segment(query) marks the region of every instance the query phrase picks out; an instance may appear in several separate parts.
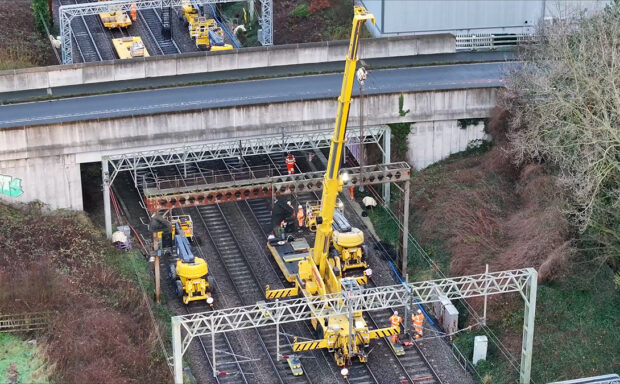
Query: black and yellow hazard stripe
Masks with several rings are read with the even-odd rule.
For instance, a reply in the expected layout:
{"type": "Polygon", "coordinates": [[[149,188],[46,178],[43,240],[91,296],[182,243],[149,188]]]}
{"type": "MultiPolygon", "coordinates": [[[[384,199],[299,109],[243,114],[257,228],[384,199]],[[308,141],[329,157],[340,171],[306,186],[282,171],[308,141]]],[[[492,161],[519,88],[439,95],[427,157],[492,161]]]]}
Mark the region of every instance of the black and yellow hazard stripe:
{"type": "Polygon", "coordinates": [[[266,298],[269,299],[276,299],[283,298],[291,296],[296,296],[297,294],[297,289],[298,288],[294,287],[293,288],[289,288],[274,290],[267,290],[266,293],[266,298]]]}
{"type": "Polygon", "coordinates": [[[308,351],[320,348],[321,341],[307,341],[309,342],[295,343],[293,344],[293,348],[294,352],[308,351]]]}
{"type": "Polygon", "coordinates": [[[370,338],[388,337],[391,336],[395,335],[399,333],[399,328],[397,327],[392,327],[388,328],[384,328],[370,331],[370,338]]]}

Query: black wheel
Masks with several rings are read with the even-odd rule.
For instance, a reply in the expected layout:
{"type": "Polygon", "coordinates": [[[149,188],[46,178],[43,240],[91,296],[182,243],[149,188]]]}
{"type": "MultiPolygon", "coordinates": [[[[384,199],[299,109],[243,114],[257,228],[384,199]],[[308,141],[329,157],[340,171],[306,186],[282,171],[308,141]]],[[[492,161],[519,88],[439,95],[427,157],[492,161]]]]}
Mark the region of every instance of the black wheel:
{"type": "Polygon", "coordinates": [[[323,328],[320,322],[317,321],[317,328],[316,330],[317,334],[317,338],[318,340],[322,340],[324,337],[324,333],[323,328]]]}
{"type": "Polygon", "coordinates": [[[209,275],[208,277],[207,275],[207,281],[209,285],[209,290],[211,293],[215,293],[215,286],[213,278],[209,275]]]}
{"type": "Polygon", "coordinates": [[[175,280],[175,292],[179,298],[182,298],[184,293],[183,288],[183,286],[180,280],[176,279],[178,280],[175,280]]]}
{"type": "Polygon", "coordinates": [[[169,267],[168,275],[171,280],[174,280],[176,277],[176,268],[174,264],[170,264],[169,267]]]}

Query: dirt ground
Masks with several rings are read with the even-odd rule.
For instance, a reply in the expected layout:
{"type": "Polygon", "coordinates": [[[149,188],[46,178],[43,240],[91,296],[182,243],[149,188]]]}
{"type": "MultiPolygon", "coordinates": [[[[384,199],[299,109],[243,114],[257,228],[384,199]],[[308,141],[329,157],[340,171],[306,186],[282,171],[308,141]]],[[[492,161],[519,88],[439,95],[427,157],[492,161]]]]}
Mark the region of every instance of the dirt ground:
{"type": "Polygon", "coordinates": [[[0,20],[2,20],[2,32],[0,35],[0,70],[37,66],[53,65],[58,63],[48,39],[36,29],[30,0],[2,0],[0,3],[0,20]]]}
{"type": "Polygon", "coordinates": [[[347,39],[350,31],[353,14],[353,6],[351,0],[279,0],[274,2],[274,45],[285,44],[347,39]],[[306,6],[308,12],[294,12],[306,6]]]}

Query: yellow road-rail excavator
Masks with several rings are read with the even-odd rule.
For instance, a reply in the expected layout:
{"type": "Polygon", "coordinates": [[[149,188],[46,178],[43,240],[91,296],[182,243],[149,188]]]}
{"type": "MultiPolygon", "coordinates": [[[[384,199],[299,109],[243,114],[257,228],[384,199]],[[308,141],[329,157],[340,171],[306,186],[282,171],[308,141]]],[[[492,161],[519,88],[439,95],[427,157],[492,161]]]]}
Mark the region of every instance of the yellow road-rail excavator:
{"type": "MultiPolygon", "coordinates": [[[[357,60],[358,41],[363,23],[370,19],[374,24],[374,16],[367,12],[365,8],[355,6],[354,11],[353,25],[340,96],[338,102],[337,116],[331,144],[327,168],[324,178],[320,210],[315,218],[317,226],[314,247],[310,248],[305,238],[282,240],[270,236],[268,247],[288,281],[296,283],[294,287],[272,290],[267,286],[266,295],[268,299],[280,298],[302,294],[306,297],[311,297],[344,291],[353,292],[360,289],[365,277],[359,278],[342,278],[343,266],[341,256],[329,251],[334,232],[332,226],[339,193],[342,189],[343,181],[339,175],[339,168],[345,141],[345,135],[357,60]]],[[[369,343],[372,339],[394,335],[400,331],[399,326],[370,330],[361,312],[353,312],[351,316],[341,315],[314,318],[311,322],[318,335],[316,340],[294,342],[293,351],[300,352],[321,348],[325,348],[334,353],[335,362],[340,366],[350,365],[355,357],[362,362],[367,362],[369,343]]]]}

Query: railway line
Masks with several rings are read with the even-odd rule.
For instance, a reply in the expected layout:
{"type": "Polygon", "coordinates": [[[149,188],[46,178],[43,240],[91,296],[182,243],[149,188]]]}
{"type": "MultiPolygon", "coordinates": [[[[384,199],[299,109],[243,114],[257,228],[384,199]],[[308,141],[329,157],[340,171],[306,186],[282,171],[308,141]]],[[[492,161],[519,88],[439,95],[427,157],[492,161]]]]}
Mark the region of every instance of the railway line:
{"type": "MultiPolygon", "coordinates": [[[[85,17],[76,17],[72,23],[73,34],[72,35],[72,39],[78,52],[82,62],[90,62],[101,61],[102,57],[94,38],[89,28],[85,17]]],[[[61,5],[71,5],[80,3],[76,0],[59,0],[61,5]]]]}
{"type": "Polygon", "coordinates": [[[162,22],[161,17],[155,9],[145,9],[138,12],[138,19],[142,24],[144,29],[148,34],[157,49],[153,52],[154,56],[158,54],[165,55],[181,53],[181,51],[174,40],[174,38],[169,39],[165,39],[162,33],[162,22]]]}
{"type": "MultiPolygon", "coordinates": [[[[251,304],[264,299],[264,284],[288,286],[281,275],[275,262],[264,246],[267,234],[271,231],[271,216],[270,203],[265,199],[253,199],[234,203],[203,206],[196,208],[199,219],[193,213],[194,221],[206,235],[202,242],[208,241],[215,250],[210,257],[210,269],[214,259],[221,264],[231,282],[241,304],[251,304]],[[251,260],[247,255],[251,248],[259,249],[260,261],[254,252],[251,260]]],[[[441,383],[419,349],[414,346],[402,357],[396,356],[386,339],[373,344],[368,364],[358,363],[348,366],[349,372],[348,378],[343,380],[329,353],[322,350],[313,351],[310,359],[302,359],[303,376],[293,376],[286,360],[276,361],[276,344],[273,329],[263,329],[255,331],[253,348],[269,356],[268,362],[276,382],[291,383],[311,383],[317,372],[325,371],[325,365],[329,366],[333,381],[361,384],[388,382],[417,383],[441,383]],[[386,374],[385,359],[389,359],[390,371],[386,374]]],[[[157,174],[150,170],[138,171],[138,187],[141,195],[141,178],[153,179],[160,176],[200,175],[207,180],[205,168],[226,169],[232,176],[243,167],[268,163],[272,173],[286,173],[285,153],[266,156],[228,159],[206,164],[189,163],[183,169],[166,167],[157,169],[157,174]]],[[[238,383],[241,375],[252,377],[253,372],[247,361],[237,359],[243,353],[235,353],[231,343],[216,338],[217,364],[235,368],[238,383]]],[[[280,354],[291,355],[292,335],[310,339],[315,338],[314,330],[307,324],[296,324],[282,327],[280,354]]],[[[379,319],[387,319],[391,314],[388,310],[364,315],[371,328],[379,328],[379,319]]],[[[358,217],[349,215],[351,222],[367,233],[367,241],[370,247],[380,245],[358,217]]],[[[310,171],[310,166],[305,158],[298,157],[297,167],[300,172],[310,171]]],[[[307,193],[295,196],[299,202],[319,199],[315,194],[307,193]]],[[[221,306],[222,290],[215,293],[216,305],[221,306]]],[[[345,204],[348,212],[354,211],[345,198],[345,204]]],[[[217,382],[230,382],[224,377],[217,377],[217,382]]],[[[374,268],[380,256],[376,256],[370,268],[374,268]]],[[[209,340],[205,341],[201,348],[209,349],[209,340]]],[[[200,246],[195,244],[199,248],[199,252],[203,252],[200,246]]],[[[198,310],[205,310],[204,305],[198,310]]]]}

